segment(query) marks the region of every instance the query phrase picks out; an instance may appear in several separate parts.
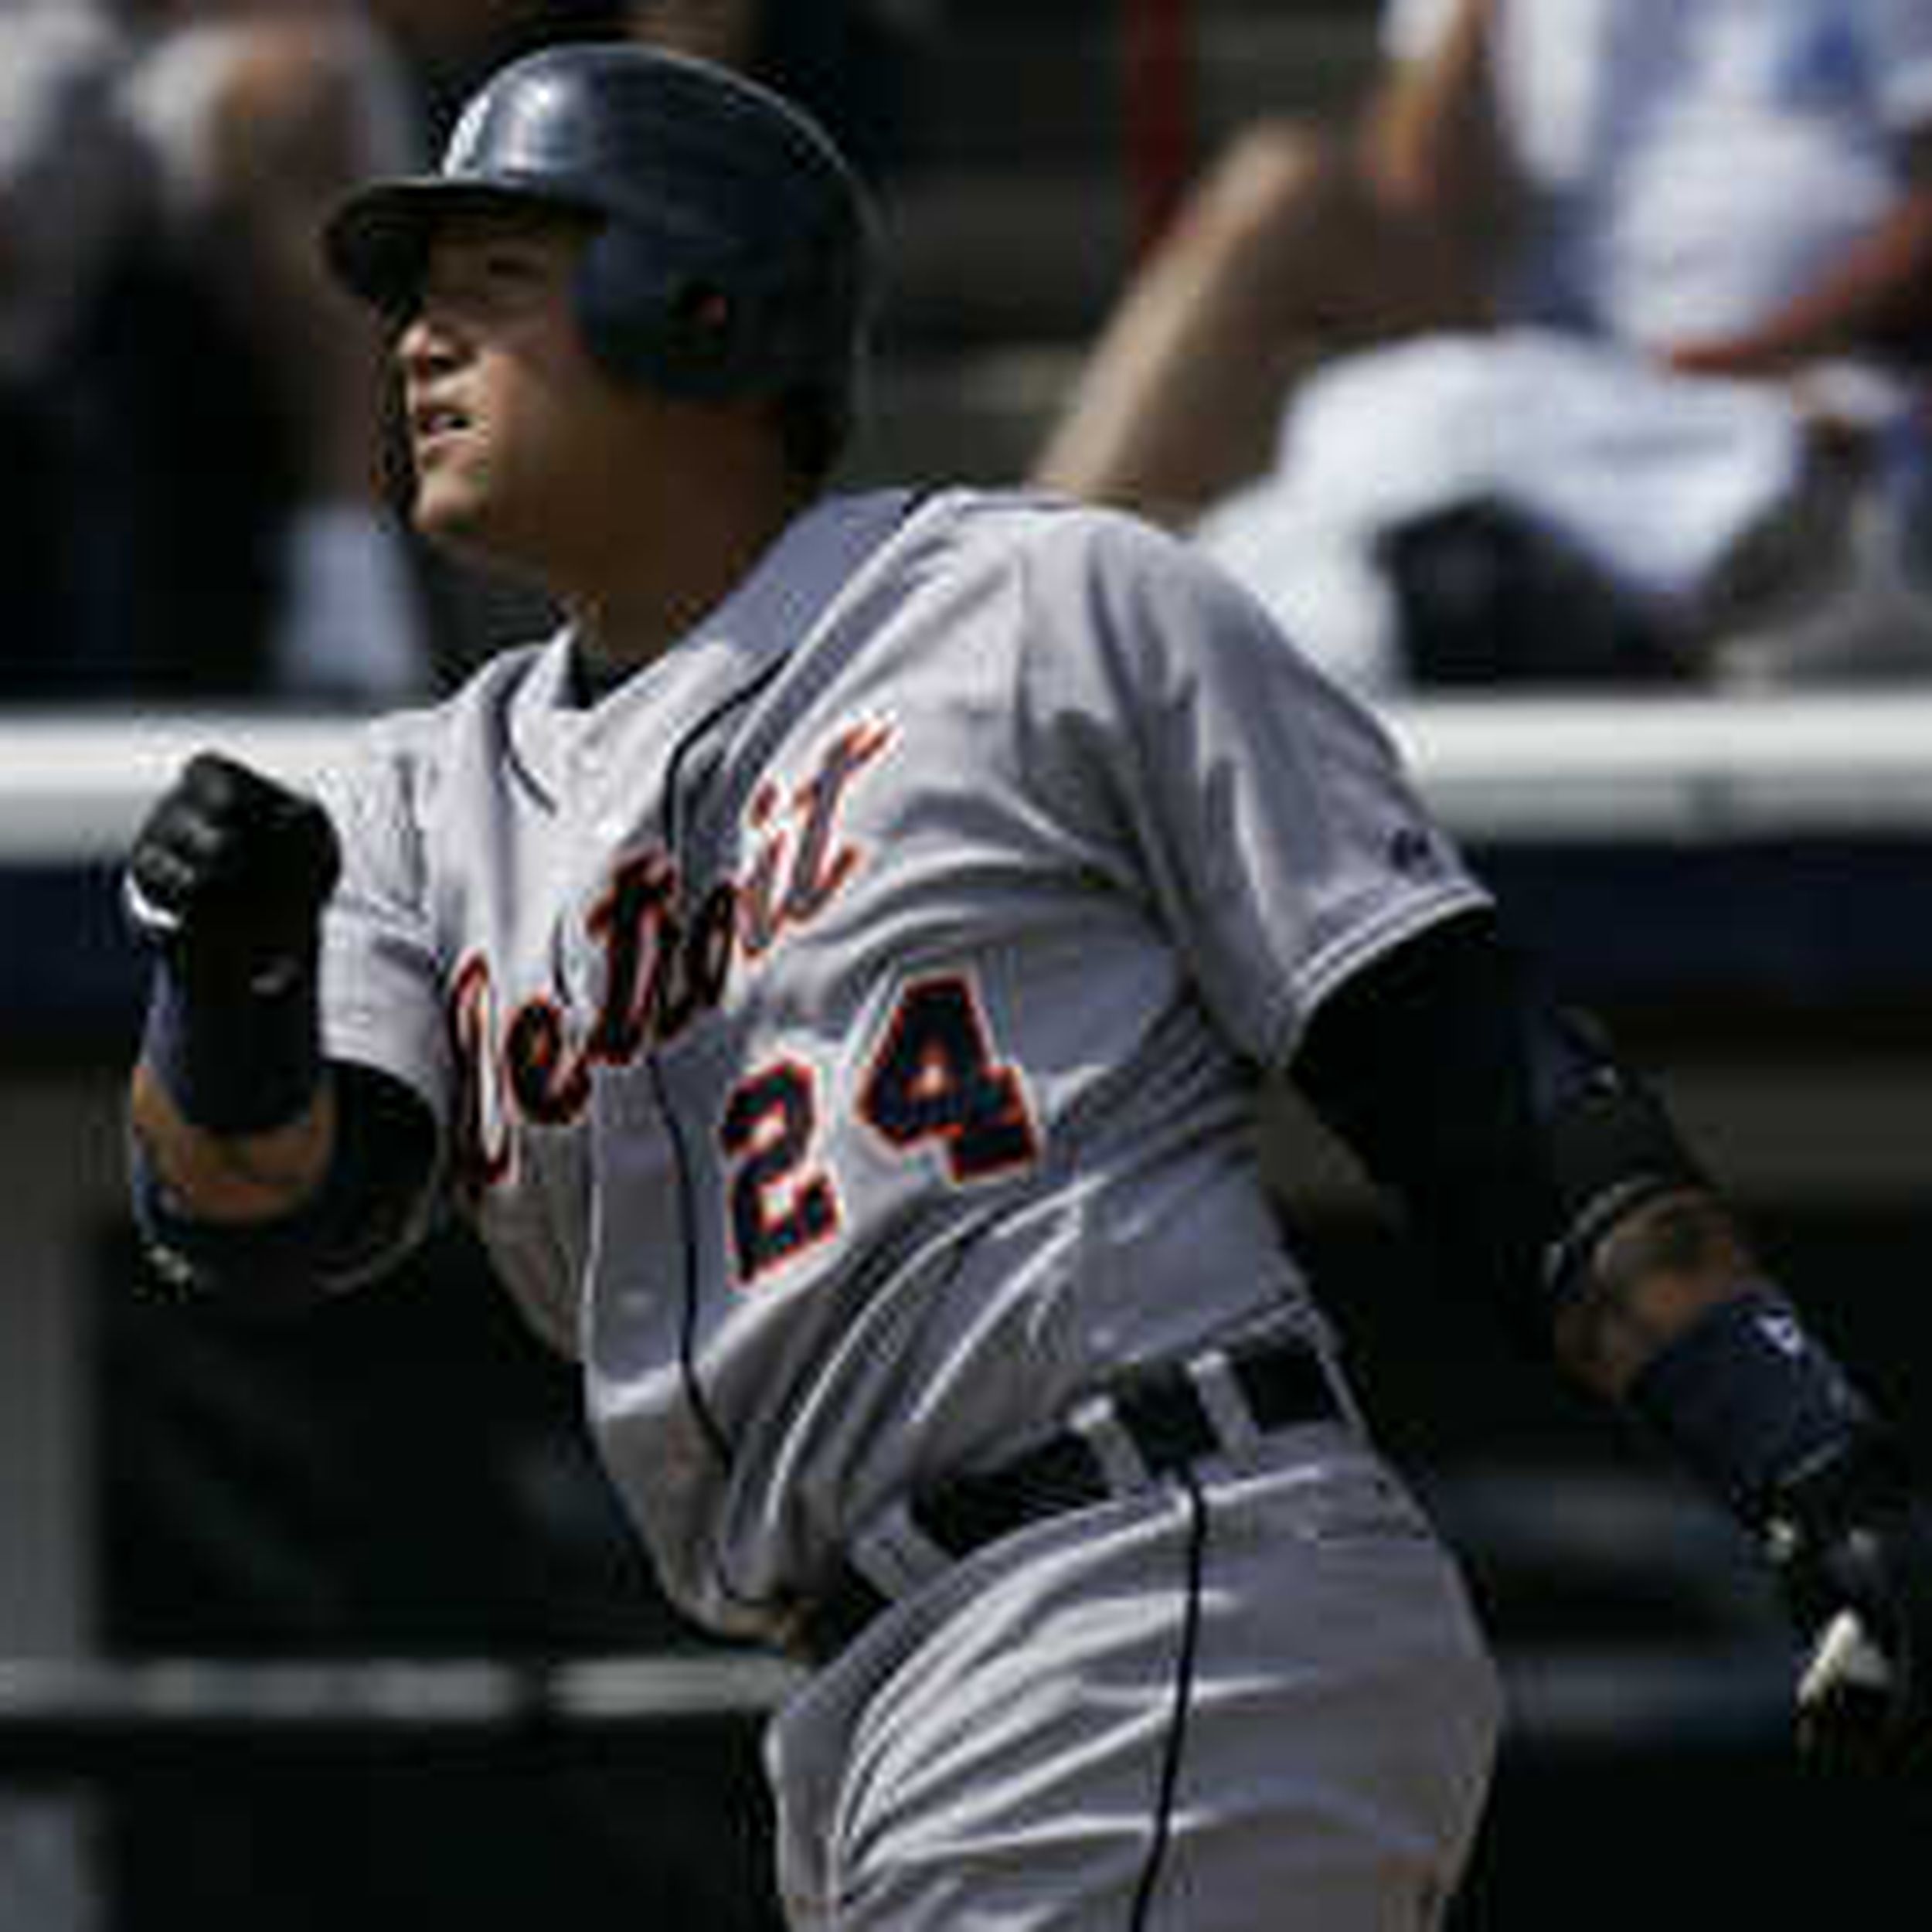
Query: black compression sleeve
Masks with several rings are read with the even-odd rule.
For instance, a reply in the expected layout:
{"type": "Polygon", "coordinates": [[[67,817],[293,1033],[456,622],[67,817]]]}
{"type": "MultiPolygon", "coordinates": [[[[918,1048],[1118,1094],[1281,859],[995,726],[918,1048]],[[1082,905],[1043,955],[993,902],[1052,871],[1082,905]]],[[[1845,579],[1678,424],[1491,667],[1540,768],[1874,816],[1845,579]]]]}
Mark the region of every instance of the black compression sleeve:
{"type": "MultiPolygon", "coordinates": [[[[1444,1271],[1490,1294],[1533,1342],[1546,1349],[1558,1309],[1587,1279],[1597,1240],[1639,1202],[1708,1182],[1679,1143],[1660,1103],[1613,1055],[1600,1029],[1555,1008],[1502,944],[1487,917],[1444,925],[1349,981],[1318,1013],[1294,1072],[1318,1111],[1403,1202],[1444,1271]]],[[[1835,1535],[1833,1492],[1897,1463],[1896,1446],[1852,1383],[1770,1283],[1746,1281],[1658,1349],[1628,1389],[1630,1407],[1753,1529],[1784,1522],[1788,1533],[1818,1543],[1835,1535]]]]}
{"type": "Polygon", "coordinates": [[[1629,1206],[1660,1192],[1703,1184],[1703,1177],[1645,1084],[1614,1058],[1599,1028],[1552,1002],[1484,912],[1444,922],[1375,962],[1340,987],[1316,1013],[1291,1074],[1318,1113],[1401,1203],[1444,1271],[1491,1298],[1539,1348],[1547,1347],[1555,1309],[1575,1284],[1598,1236],[1629,1206]]]}

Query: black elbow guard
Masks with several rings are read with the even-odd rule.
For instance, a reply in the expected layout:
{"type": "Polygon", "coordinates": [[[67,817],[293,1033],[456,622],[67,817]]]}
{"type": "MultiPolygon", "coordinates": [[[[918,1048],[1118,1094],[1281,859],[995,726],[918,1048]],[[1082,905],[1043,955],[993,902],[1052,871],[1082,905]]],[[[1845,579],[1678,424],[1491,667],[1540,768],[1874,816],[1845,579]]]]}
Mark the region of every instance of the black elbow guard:
{"type": "Polygon", "coordinates": [[[1578,1286],[1601,1236],[1641,1201],[1708,1184],[1655,1093],[1615,1056],[1600,1027],[1549,999],[1482,916],[1455,920],[1410,943],[1343,986],[1317,1015],[1294,1073],[1316,1110],[1403,1205],[1444,1266],[1481,1288],[1544,1346],[1557,1308],[1578,1286]]]}
{"type": "Polygon", "coordinates": [[[400,1258],[421,1234],[430,1206],[437,1150],[437,1130],[428,1107],[398,1082],[372,1070],[338,1064],[337,1145],[327,1180],[311,1202],[287,1216],[257,1223],[214,1223],[180,1213],[137,1143],[131,1155],[134,1211],[151,1263],[160,1279],[192,1304],[227,1314],[267,1316],[301,1311],[379,1274],[400,1258]]]}
{"type": "Polygon", "coordinates": [[[1681,1140],[1662,1102],[1641,1076],[1617,1060],[1601,1029],[1584,1016],[1545,1005],[1532,998],[1526,1002],[1525,1020],[1533,1088],[1542,1065],[1549,1090],[1536,1104],[1553,1198],[1553,1233],[1543,1256],[1543,1287],[1546,1299],[1560,1306],[1580,1282],[1602,1236],[1614,1223],[1641,1202],[1668,1193],[1709,1188],[1709,1178],[1681,1140]],[[1566,1072],[1557,1062],[1566,1054],[1566,1072]]]}

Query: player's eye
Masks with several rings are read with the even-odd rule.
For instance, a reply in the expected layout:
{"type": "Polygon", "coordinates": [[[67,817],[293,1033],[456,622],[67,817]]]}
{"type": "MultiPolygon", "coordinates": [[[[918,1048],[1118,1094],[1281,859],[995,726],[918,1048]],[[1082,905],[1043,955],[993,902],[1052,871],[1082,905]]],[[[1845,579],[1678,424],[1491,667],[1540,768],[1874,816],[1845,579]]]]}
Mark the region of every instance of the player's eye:
{"type": "Polygon", "coordinates": [[[479,278],[489,284],[515,287],[547,280],[549,267],[549,257],[531,249],[506,247],[492,250],[481,258],[477,265],[479,278]]]}
{"type": "Polygon", "coordinates": [[[424,292],[428,301],[479,318],[516,313],[546,298],[561,281],[568,267],[568,252],[547,236],[503,234],[454,238],[433,253],[424,292]]]}
{"type": "Polygon", "coordinates": [[[544,264],[535,256],[519,250],[504,249],[481,252],[454,267],[449,279],[448,292],[453,299],[474,309],[491,311],[518,306],[542,289],[547,278],[544,264]]]}

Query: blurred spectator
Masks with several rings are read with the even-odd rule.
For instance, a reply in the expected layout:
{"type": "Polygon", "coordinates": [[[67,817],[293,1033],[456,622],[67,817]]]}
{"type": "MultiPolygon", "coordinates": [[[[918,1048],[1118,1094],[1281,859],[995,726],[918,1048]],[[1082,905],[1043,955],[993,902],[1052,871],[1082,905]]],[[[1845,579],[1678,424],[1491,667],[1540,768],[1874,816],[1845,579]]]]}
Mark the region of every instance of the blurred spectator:
{"type": "Polygon", "coordinates": [[[911,158],[910,79],[921,41],[937,24],[937,0],[631,0],[631,30],[655,43],[736,66],[797,100],[827,125],[848,158],[876,185],[904,167],[911,158]]]}
{"type": "Polygon", "coordinates": [[[446,134],[451,105],[492,66],[548,40],[638,33],[733,62],[815,105],[876,169],[899,155],[899,66],[907,0],[828,0],[809,8],[727,0],[28,0],[0,13],[0,526],[9,630],[0,698],[18,701],[240,697],[383,704],[423,690],[528,619],[528,594],[424,553],[389,508],[399,459],[384,343],[363,313],[349,310],[321,271],[314,241],[319,215],[352,181],[415,166],[446,134]]]}
{"type": "Polygon", "coordinates": [[[0,532],[10,607],[4,692],[13,699],[255,696],[386,702],[425,685],[425,648],[403,537],[381,503],[379,347],[362,318],[342,314],[312,262],[315,215],[345,182],[403,158],[409,130],[386,53],[352,5],[182,4],[111,12],[81,0],[43,0],[0,15],[0,428],[8,454],[0,532]]]}
{"type": "Polygon", "coordinates": [[[260,501],[234,489],[236,445],[254,440],[245,365],[150,242],[143,159],[117,116],[114,95],[124,48],[109,23],[87,10],[46,9],[0,19],[0,573],[6,585],[5,692],[27,698],[225,686],[241,680],[269,598],[260,501]]]}
{"type": "Polygon", "coordinates": [[[413,165],[421,150],[417,121],[395,54],[352,0],[287,0],[251,5],[234,0],[175,1],[168,22],[137,43],[123,94],[130,121],[155,158],[164,241],[228,328],[245,339],[287,472],[266,685],[281,695],[389,702],[427,682],[427,652],[405,538],[383,502],[386,349],[367,317],[349,311],[321,270],[314,240],[323,209],[369,168],[413,165]]]}
{"type": "Polygon", "coordinates": [[[626,32],[630,0],[358,0],[362,9],[397,53],[408,80],[426,148],[439,148],[461,103],[491,70],[540,44],[560,38],[611,38],[626,32]]]}
{"type": "Polygon", "coordinates": [[[1420,677],[1846,675],[1932,658],[1932,620],[1899,557],[1927,448],[1917,398],[1932,362],[1932,8],[1903,0],[1389,0],[1386,74],[1345,134],[1273,124],[1245,135],[1202,187],[1113,320],[1037,470],[1045,485],[1130,505],[1196,531],[1338,673],[1366,686],[1420,677]]]}
{"type": "Polygon", "coordinates": [[[875,180],[904,164],[910,144],[906,107],[909,73],[919,42],[936,19],[940,0],[362,0],[366,9],[400,53],[417,87],[422,118],[433,141],[441,139],[461,101],[495,66],[545,43],[629,35],[739,68],[794,97],[827,124],[849,158],[875,180]]]}
{"type": "Polygon", "coordinates": [[[741,69],[749,69],[757,58],[766,9],[759,0],[634,0],[628,11],[631,29],[638,37],[662,47],[741,69]]]}

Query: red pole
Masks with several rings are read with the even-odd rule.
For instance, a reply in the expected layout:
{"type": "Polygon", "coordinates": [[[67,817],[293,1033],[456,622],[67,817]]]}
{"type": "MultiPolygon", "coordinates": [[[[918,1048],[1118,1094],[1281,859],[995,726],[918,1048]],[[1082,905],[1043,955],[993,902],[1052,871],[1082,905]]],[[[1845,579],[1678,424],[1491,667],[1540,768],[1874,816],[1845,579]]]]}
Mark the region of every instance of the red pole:
{"type": "Polygon", "coordinates": [[[1194,141],[1193,0],[1123,0],[1124,115],[1126,158],[1136,253],[1143,253],[1156,241],[1181,202],[1191,173],[1194,141]]]}

